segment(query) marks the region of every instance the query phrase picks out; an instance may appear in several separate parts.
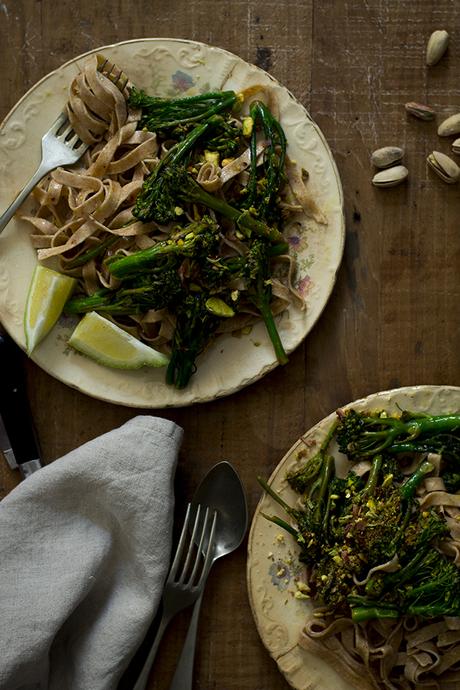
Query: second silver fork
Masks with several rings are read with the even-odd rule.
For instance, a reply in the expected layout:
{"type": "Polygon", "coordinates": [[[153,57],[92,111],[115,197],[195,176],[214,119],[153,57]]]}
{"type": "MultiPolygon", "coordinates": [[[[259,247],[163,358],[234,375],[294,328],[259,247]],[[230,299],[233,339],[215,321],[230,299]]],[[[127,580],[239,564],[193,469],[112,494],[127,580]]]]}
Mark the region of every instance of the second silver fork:
{"type": "Polygon", "coordinates": [[[145,690],[151,668],[164,633],[171,619],[181,610],[193,604],[200,596],[205,585],[208,572],[212,562],[217,515],[216,511],[211,512],[209,508],[198,505],[196,511],[193,528],[188,538],[191,508],[191,504],[188,504],[186,515],[175,557],[166,581],[162,598],[163,611],[157,632],[147,658],[133,690],[145,690]],[[205,511],[203,520],[201,515],[205,511]]]}

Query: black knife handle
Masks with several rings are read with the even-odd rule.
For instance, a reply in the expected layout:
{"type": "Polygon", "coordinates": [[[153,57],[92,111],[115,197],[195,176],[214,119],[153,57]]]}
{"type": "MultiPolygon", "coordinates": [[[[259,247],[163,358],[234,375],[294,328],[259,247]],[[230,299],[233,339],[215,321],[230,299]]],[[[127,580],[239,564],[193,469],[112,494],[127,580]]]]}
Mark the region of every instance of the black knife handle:
{"type": "Polygon", "coordinates": [[[40,457],[39,448],[34,428],[26,390],[22,352],[9,336],[0,331],[0,413],[18,465],[40,457]]]}

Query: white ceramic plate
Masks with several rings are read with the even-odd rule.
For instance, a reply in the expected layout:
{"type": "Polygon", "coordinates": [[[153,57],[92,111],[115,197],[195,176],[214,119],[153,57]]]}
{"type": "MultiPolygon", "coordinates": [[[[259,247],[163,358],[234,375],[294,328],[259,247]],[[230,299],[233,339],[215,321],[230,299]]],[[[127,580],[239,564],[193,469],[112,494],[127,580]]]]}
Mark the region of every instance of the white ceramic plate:
{"type": "MultiPolygon", "coordinates": [[[[322,134],[303,107],[289,92],[265,72],[227,51],[191,41],[167,39],[141,39],[103,47],[74,59],[42,79],[22,98],[8,115],[0,128],[0,210],[5,209],[29,178],[39,161],[41,136],[49,127],[66,102],[69,84],[90,53],[101,52],[119,65],[137,85],[150,93],[169,96],[179,93],[189,95],[208,90],[239,89],[256,84],[269,84],[276,92],[280,105],[280,118],[287,135],[289,155],[310,172],[311,189],[323,214],[327,217],[328,226],[309,221],[301,235],[289,238],[292,250],[297,256],[299,267],[298,287],[305,296],[307,308],[303,313],[293,308],[283,314],[279,321],[280,334],[287,352],[291,352],[306,336],[318,318],[330,295],[343,251],[344,227],[341,186],[334,161],[322,134]]],[[[148,408],[184,405],[208,400],[231,393],[256,380],[275,367],[277,363],[263,323],[258,324],[250,334],[239,339],[223,335],[198,359],[198,371],[185,391],[178,391],[164,384],[164,370],[119,371],[103,367],[70,349],[66,343],[74,323],[62,319],[33,354],[34,361],[50,374],[69,385],[95,397],[120,404],[148,408]]],[[[29,229],[23,221],[13,219],[0,237],[0,317],[9,333],[21,347],[25,347],[22,319],[28,286],[37,259],[29,241],[29,229]]]]}
{"type": "MultiPolygon", "coordinates": [[[[278,526],[266,520],[261,513],[274,514],[286,519],[286,515],[270,496],[264,496],[258,504],[253,520],[249,538],[247,574],[248,590],[252,610],[258,631],[265,646],[290,685],[297,690],[355,690],[322,660],[314,656],[298,646],[297,641],[311,607],[307,600],[294,599],[296,588],[295,579],[303,570],[297,559],[298,549],[294,540],[278,526]]],[[[393,414],[400,409],[436,414],[460,412],[460,387],[434,386],[413,386],[377,393],[345,406],[361,410],[385,410],[393,414]]],[[[297,495],[289,486],[285,478],[288,472],[303,465],[316,451],[336,417],[334,412],[305,433],[292,447],[283,458],[269,479],[269,484],[289,505],[294,505],[297,495]]]]}

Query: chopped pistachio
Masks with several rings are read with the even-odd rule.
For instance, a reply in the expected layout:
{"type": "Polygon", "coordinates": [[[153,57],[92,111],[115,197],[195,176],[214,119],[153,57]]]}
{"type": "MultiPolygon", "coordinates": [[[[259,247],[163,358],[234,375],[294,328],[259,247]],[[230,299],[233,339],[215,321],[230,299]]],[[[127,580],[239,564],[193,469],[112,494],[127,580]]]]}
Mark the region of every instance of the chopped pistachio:
{"type": "Polygon", "coordinates": [[[310,588],[308,584],[302,581],[298,581],[296,584],[298,590],[302,591],[303,592],[309,592],[310,590],[310,588]]]}
{"type": "Polygon", "coordinates": [[[235,313],[232,307],[225,303],[224,301],[217,297],[210,297],[206,302],[205,306],[208,311],[217,316],[227,318],[234,317],[235,313]]]}
{"type": "Polygon", "coordinates": [[[300,600],[305,600],[310,599],[310,597],[309,595],[305,593],[300,591],[296,591],[294,595],[295,599],[300,600]]]}
{"type": "Polygon", "coordinates": [[[252,133],[254,122],[252,117],[249,116],[242,119],[242,132],[243,136],[248,137],[250,137],[252,133]]]}
{"type": "Polygon", "coordinates": [[[204,156],[206,161],[213,164],[217,166],[219,165],[219,152],[215,151],[204,150],[204,156]]]}

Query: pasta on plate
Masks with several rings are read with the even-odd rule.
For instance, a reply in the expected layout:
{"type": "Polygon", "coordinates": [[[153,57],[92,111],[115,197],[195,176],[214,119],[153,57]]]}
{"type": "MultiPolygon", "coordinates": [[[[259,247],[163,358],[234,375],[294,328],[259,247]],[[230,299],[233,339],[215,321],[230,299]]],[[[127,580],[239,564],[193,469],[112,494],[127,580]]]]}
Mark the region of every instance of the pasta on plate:
{"type": "Polygon", "coordinates": [[[306,442],[284,479],[297,497],[297,504],[287,503],[283,491],[260,480],[266,491],[283,509],[290,521],[263,511],[263,516],[292,535],[300,548],[298,559],[305,565],[305,572],[299,576],[298,598],[309,599],[311,603],[298,643],[310,658],[321,659],[353,688],[361,690],[453,690],[460,686],[460,432],[460,415],[455,413],[431,415],[401,410],[391,416],[385,411],[358,411],[351,408],[337,412],[320,444],[306,442]]]}
{"type": "Polygon", "coordinates": [[[92,57],[71,84],[67,112],[72,128],[89,148],[77,165],[52,171],[34,190],[35,212],[24,217],[33,227],[31,239],[39,261],[58,263],[58,270],[78,279],[79,293],[67,306],[68,313],[82,314],[91,309],[118,323],[123,329],[172,357],[166,381],[184,388],[195,368],[195,359],[221,331],[238,334],[262,317],[272,340],[279,363],[287,361],[273,317],[290,307],[304,309],[306,303],[296,287],[296,265],[285,240],[286,232],[307,216],[326,226],[326,220],[308,191],[308,174],[287,157],[285,136],[276,118],[277,106],[269,87],[253,87],[240,94],[224,92],[170,101],[147,96],[138,90],[118,67],[100,55],[92,57]],[[165,211],[165,200],[175,183],[178,190],[172,204],[165,211]]]}

